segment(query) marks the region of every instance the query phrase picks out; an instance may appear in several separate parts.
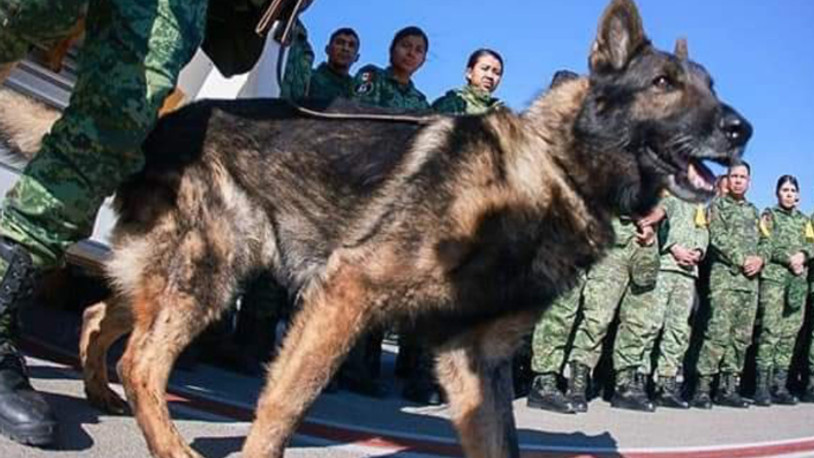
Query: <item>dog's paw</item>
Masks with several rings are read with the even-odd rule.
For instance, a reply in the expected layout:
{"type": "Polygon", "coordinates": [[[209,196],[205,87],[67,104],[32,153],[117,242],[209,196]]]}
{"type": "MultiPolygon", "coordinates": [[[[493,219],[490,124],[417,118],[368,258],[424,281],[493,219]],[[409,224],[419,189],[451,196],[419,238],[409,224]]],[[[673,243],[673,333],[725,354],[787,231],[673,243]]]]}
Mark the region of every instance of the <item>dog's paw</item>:
{"type": "Polygon", "coordinates": [[[128,413],[129,407],[126,401],[114,391],[107,387],[102,390],[92,390],[86,389],[86,397],[91,405],[107,413],[115,415],[123,415],[128,413]]]}

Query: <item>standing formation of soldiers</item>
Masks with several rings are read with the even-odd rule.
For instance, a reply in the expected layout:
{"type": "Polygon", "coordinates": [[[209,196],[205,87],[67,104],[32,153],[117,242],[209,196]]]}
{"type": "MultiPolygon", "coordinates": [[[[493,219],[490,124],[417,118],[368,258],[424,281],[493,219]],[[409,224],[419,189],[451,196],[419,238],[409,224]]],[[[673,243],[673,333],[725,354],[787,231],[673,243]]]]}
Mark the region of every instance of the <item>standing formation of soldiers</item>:
{"type": "Polygon", "coordinates": [[[619,324],[611,348],[614,385],[611,406],[640,411],[654,411],[657,406],[687,409],[691,406],[708,409],[714,404],[742,408],[752,405],[795,404],[799,401],[792,393],[792,373],[804,374],[792,366],[795,348],[808,348],[809,378],[802,400],[814,403],[814,347],[807,343],[812,338],[802,333],[806,302],[811,281],[808,267],[814,254],[814,231],[811,220],[798,209],[799,186],[795,178],[786,174],[777,181],[778,204],[761,213],[746,197],[751,173],[748,163],[730,166],[717,197],[707,206],[685,202],[666,193],[654,213],[634,221],[621,216],[615,223],[616,243],[604,259],[585,273],[584,280],[558,299],[541,317],[533,334],[531,369],[535,374],[528,397],[528,406],[563,413],[586,412],[590,377],[600,359],[603,343],[616,316],[619,324]],[[747,362],[747,350],[756,342],[756,374],[754,400],[745,398],[742,381],[747,362]],[[687,357],[693,331],[700,345],[697,358],[687,357]],[[689,375],[694,373],[696,385],[692,397],[686,398],[689,375]],[[699,280],[709,281],[702,301],[698,301],[699,280]],[[561,390],[564,373],[568,375],[566,392],[561,390]]]}

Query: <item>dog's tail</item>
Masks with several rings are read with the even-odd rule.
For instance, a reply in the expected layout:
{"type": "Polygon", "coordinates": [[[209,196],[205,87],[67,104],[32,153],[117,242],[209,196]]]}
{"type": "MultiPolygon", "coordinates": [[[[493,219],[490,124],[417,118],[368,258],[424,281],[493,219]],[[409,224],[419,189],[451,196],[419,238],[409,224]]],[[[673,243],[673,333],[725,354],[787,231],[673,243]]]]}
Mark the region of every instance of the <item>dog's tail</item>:
{"type": "Polygon", "coordinates": [[[39,150],[43,136],[49,132],[53,124],[60,117],[60,111],[20,93],[5,87],[0,87],[0,146],[4,147],[11,161],[17,163],[24,163],[31,159],[39,150]]]}

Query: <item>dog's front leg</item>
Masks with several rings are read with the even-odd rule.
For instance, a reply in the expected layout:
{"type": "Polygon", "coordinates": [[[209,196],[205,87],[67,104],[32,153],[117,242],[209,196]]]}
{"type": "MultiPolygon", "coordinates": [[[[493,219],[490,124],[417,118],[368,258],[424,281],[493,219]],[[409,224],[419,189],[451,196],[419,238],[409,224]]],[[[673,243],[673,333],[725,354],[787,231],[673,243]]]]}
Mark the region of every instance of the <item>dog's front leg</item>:
{"type": "Polygon", "coordinates": [[[285,446],[307,409],[320,393],[358,336],[370,323],[370,310],[375,298],[368,290],[362,273],[357,268],[344,266],[340,268],[321,285],[309,289],[303,296],[302,308],[295,318],[294,324],[283,342],[281,350],[271,367],[266,385],[258,403],[255,419],[243,450],[243,455],[250,458],[271,457],[282,457],[285,446]]]}
{"type": "Polygon", "coordinates": [[[454,423],[466,455],[471,458],[511,458],[520,457],[515,423],[512,409],[513,389],[510,359],[524,333],[528,331],[535,321],[535,313],[523,313],[504,318],[480,327],[456,338],[439,349],[436,367],[438,377],[447,394],[454,423]]]}

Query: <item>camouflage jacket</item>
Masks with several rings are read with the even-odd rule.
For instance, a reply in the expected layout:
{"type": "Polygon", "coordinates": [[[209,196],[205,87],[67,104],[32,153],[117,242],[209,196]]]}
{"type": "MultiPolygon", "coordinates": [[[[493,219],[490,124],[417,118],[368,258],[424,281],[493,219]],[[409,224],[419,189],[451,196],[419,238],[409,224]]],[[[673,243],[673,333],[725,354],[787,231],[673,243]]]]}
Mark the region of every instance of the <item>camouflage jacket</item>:
{"type": "Polygon", "coordinates": [[[447,114],[469,114],[473,115],[482,114],[503,105],[499,99],[493,97],[488,93],[468,85],[460,89],[451,90],[441,97],[435,100],[432,104],[432,109],[438,113],[447,114]]]}
{"type": "Polygon", "coordinates": [[[749,278],[743,274],[742,267],[747,256],[754,255],[761,255],[759,248],[759,216],[758,209],[751,203],[746,200],[738,200],[729,195],[714,199],[710,207],[709,234],[710,239],[709,252],[711,259],[710,289],[729,289],[756,292],[758,287],[757,276],[749,278]]]}
{"type": "Polygon", "coordinates": [[[703,205],[686,202],[672,195],[666,195],[662,199],[660,204],[665,211],[666,217],[659,227],[659,242],[661,257],[661,270],[666,271],[680,272],[694,277],[698,276],[698,266],[688,267],[679,266],[670,250],[675,244],[691,250],[699,250],[703,256],[706,252],[709,240],[709,234],[705,214],[705,209],[703,205]]]}
{"type": "Polygon", "coordinates": [[[812,240],[806,238],[806,230],[810,220],[798,209],[788,210],[778,206],[764,210],[761,217],[760,226],[760,248],[767,256],[766,264],[761,274],[761,278],[775,281],[784,282],[793,274],[789,269],[789,257],[801,251],[806,254],[807,259],[811,259],[812,251],[812,240]]]}
{"type": "Polygon", "coordinates": [[[402,84],[395,79],[390,68],[382,69],[374,65],[367,65],[360,69],[354,79],[355,93],[353,97],[361,103],[373,106],[387,108],[398,108],[411,111],[427,111],[430,107],[425,95],[417,89],[411,80],[408,84],[402,84]]]}
{"type": "Polygon", "coordinates": [[[353,79],[350,75],[341,75],[332,70],[326,62],[322,62],[312,73],[308,93],[308,98],[315,100],[332,100],[338,98],[344,98],[348,99],[352,98],[354,86],[353,79]]]}
{"type": "Polygon", "coordinates": [[[315,55],[311,46],[308,41],[307,31],[301,21],[297,20],[292,31],[292,35],[291,42],[286,59],[285,71],[282,82],[280,85],[280,97],[292,100],[304,99],[308,93],[312,67],[315,55]]]}

